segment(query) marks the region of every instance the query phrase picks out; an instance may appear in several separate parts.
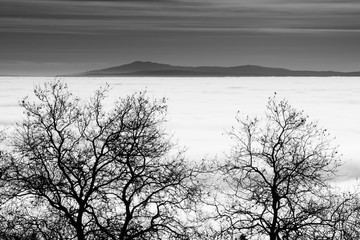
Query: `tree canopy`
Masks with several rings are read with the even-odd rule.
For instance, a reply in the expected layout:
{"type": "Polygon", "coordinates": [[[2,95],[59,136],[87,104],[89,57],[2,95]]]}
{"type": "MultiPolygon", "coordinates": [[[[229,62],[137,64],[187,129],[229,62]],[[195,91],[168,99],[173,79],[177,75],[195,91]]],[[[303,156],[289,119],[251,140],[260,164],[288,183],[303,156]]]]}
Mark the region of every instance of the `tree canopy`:
{"type": "Polygon", "coordinates": [[[313,239],[350,240],[360,238],[360,202],[358,193],[337,193],[329,182],[335,178],[340,163],[340,157],[327,130],[320,127],[301,111],[296,110],[285,100],[277,101],[276,96],[269,98],[264,119],[249,117],[237,117],[237,125],[228,133],[234,142],[232,152],[224,159],[188,161],[183,150],[179,150],[164,127],[167,111],[166,99],[150,99],[144,91],[121,97],[111,107],[103,104],[110,90],[108,86],[98,89],[90,99],[81,99],[73,95],[64,82],[58,80],[35,87],[35,101],[27,97],[20,102],[25,118],[8,134],[0,131],[0,240],[82,240],[211,239],[237,239],[304,240],[313,239]]]}
{"type": "Polygon", "coordinates": [[[14,154],[6,160],[6,177],[2,180],[7,186],[8,196],[13,199],[6,208],[18,208],[17,216],[23,215],[21,226],[25,224],[37,229],[39,238],[48,239],[175,239],[188,239],[191,229],[186,223],[184,218],[201,191],[195,181],[196,170],[187,164],[181,151],[170,156],[169,151],[174,147],[163,127],[167,108],[165,99],[151,100],[143,93],[138,93],[119,99],[110,111],[104,111],[103,101],[108,91],[107,88],[99,89],[90,100],[85,102],[74,96],[63,82],[56,81],[35,89],[36,102],[32,102],[26,97],[21,103],[27,118],[16,129],[16,133],[12,140],[14,154]]]}
{"type": "Polygon", "coordinates": [[[229,133],[235,142],[232,153],[224,163],[220,163],[219,168],[223,180],[221,192],[226,201],[214,201],[218,214],[216,219],[222,222],[222,232],[245,233],[251,236],[268,236],[270,240],[287,239],[311,239],[318,237],[314,229],[319,229],[318,235],[323,233],[319,230],[328,225],[327,220],[323,217],[330,204],[324,197],[329,195],[329,181],[334,177],[340,162],[336,147],[332,146],[330,137],[326,129],[321,129],[302,112],[295,109],[286,100],[278,101],[274,97],[269,99],[266,109],[266,115],[264,120],[248,117],[244,119],[238,116],[237,121],[238,125],[229,133]]]}

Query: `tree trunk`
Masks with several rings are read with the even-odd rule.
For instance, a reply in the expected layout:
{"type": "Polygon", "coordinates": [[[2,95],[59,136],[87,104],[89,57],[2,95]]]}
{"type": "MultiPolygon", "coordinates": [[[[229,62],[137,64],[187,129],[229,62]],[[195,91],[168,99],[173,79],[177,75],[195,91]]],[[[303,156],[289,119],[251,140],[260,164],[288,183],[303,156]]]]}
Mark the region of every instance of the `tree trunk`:
{"type": "Polygon", "coordinates": [[[85,240],[85,235],[83,230],[81,226],[82,225],[76,227],[77,240],[85,240]]]}
{"type": "Polygon", "coordinates": [[[270,240],[277,240],[277,233],[275,231],[271,230],[270,235],[270,240]]]}
{"type": "Polygon", "coordinates": [[[272,203],[273,217],[270,229],[270,240],[277,240],[278,238],[278,233],[276,228],[277,228],[278,209],[278,196],[275,188],[272,188],[272,203]]]}

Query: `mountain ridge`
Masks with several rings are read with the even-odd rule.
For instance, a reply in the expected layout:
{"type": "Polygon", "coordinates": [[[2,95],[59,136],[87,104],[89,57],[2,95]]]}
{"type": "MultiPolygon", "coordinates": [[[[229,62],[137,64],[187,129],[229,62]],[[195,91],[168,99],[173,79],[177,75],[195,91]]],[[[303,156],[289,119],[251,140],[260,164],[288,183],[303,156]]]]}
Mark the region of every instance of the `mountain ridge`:
{"type": "Polygon", "coordinates": [[[329,76],[360,76],[360,71],[352,72],[328,71],[291,70],[284,68],[275,68],[252,65],[245,65],[229,67],[211,66],[198,66],[194,67],[188,66],[176,66],[168,64],[157,63],[148,61],[136,61],[128,64],[80,73],[71,75],[72,76],[95,76],[99,77],[104,76],[158,76],[156,77],[165,76],[171,76],[175,77],[179,76],[200,77],[224,77],[228,76],[230,77],[253,76],[322,76],[320,77],[329,76]]]}

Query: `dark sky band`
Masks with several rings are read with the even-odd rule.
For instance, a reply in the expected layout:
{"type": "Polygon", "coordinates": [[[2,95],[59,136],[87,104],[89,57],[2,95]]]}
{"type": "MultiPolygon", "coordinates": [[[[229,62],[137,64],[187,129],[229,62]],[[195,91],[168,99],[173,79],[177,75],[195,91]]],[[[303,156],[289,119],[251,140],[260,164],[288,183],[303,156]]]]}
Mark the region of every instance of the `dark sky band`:
{"type": "Polygon", "coordinates": [[[114,0],[108,1],[80,0],[0,0],[0,74],[57,74],[70,73],[119,65],[138,60],[145,60],[180,65],[207,65],[230,66],[250,64],[272,67],[282,67],[297,70],[314,70],[359,71],[360,64],[360,2],[351,0],[200,0],[114,0]]]}

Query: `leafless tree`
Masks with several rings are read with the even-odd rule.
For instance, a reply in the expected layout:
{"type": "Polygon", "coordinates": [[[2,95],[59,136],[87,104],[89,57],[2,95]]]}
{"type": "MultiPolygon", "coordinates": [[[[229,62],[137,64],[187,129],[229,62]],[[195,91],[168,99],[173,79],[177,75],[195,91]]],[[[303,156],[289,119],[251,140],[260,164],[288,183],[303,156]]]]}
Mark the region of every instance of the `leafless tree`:
{"type": "Polygon", "coordinates": [[[32,102],[27,97],[21,102],[26,118],[17,128],[12,141],[12,156],[7,162],[9,169],[5,180],[8,184],[7,193],[12,199],[11,203],[23,212],[31,225],[38,230],[40,239],[76,239],[80,240],[99,239],[188,239],[193,228],[187,224],[192,208],[201,190],[196,181],[197,169],[186,161],[181,150],[174,154],[174,147],[163,127],[167,108],[165,100],[150,100],[145,93],[137,93],[118,100],[112,110],[106,111],[103,102],[108,92],[108,88],[99,89],[90,100],[85,102],[76,97],[68,90],[67,85],[60,81],[55,81],[35,88],[36,101],[32,102]]]}
{"type": "Polygon", "coordinates": [[[315,232],[310,230],[320,229],[328,223],[320,216],[324,216],[330,204],[323,196],[329,196],[329,180],[333,178],[339,164],[339,159],[336,148],[332,147],[331,140],[326,130],[318,127],[316,123],[309,121],[307,116],[290,106],[288,102],[284,100],[278,102],[275,97],[269,99],[266,109],[266,117],[264,121],[257,118],[237,118],[238,126],[234,127],[230,134],[236,143],[230,157],[219,167],[223,181],[218,189],[223,193],[212,203],[217,213],[215,218],[221,226],[219,229],[221,234],[230,236],[243,233],[249,236],[267,237],[271,240],[288,239],[313,239],[308,234],[315,232]]]}
{"type": "Polygon", "coordinates": [[[358,192],[355,191],[351,192],[339,192],[330,194],[324,198],[325,200],[330,203],[330,204],[326,211],[322,213],[319,217],[322,219],[324,224],[322,228],[310,229],[313,234],[314,239],[344,240],[354,240],[360,238],[360,201],[359,197],[358,192]]]}

